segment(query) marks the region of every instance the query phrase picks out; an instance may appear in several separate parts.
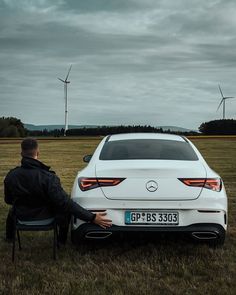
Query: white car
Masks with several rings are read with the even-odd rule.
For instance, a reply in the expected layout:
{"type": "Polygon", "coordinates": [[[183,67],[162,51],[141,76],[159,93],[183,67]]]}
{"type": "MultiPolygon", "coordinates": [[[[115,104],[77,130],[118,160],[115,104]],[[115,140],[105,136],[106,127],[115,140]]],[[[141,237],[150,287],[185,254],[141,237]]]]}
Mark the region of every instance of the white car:
{"type": "Polygon", "coordinates": [[[210,168],[200,153],[190,140],[182,136],[166,134],[150,133],[132,133],[128,134],[118,134],[105,137],[97,147],[93,155],[84,156],[84,161],[88,163],[87,167],[78,173],[73,186],[72,199],[85,208],[93,212],[101,212],[106,210],[108,216],[114,224],[108,229],[103,229],[97,225],[73,218],[71,227],[72,241],[77,242],[85,238],[105,238],[116,232],[136,231],[143,232],[149,231],[154,232],[183,232],[189,234],[196,239],[208,241],[216,246],[224,243],[227,226],[227,197],[223,183],[219,175],[210,168]]]}

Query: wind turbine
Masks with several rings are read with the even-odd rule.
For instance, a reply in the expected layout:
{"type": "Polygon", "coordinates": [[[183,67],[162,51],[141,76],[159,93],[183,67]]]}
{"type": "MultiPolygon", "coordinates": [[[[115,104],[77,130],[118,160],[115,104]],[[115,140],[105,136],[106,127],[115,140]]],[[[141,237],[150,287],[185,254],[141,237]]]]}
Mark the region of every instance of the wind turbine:
{"type": "Polygon", "coordinates": [[[68,102],[67,89],[67,85],[71,82],[67,80],[69,79],[68,78],[72,67],[72,64],[69,68],[67,75],[65,79],[66,80],[64,80],[60,78],[58,78],[60,81],[64,83],[64,88],[65,104],[65,121],[64,136],[66,136],[66,132],[68,129],[68,102]]]}
{"type": "Polygon", "coordinates": [[[223,119],[225,119],[225,103],[226,99],[234,98],[236,97],[224,97],[223,93],[221,89],[220,85],[218,85],[220,93],[221,93],[222,98],[218,107],[217,110],[218,112],[218,110],[222,104],[223,102],[223,119]]]}

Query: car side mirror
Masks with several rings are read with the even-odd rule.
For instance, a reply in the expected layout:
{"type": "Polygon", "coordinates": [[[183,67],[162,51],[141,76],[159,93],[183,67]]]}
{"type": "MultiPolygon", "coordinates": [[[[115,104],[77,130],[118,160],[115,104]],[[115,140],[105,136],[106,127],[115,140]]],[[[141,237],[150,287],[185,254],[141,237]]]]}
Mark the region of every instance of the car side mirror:
{"type": "Polygon", "coordinates": [[[89,163],[92,157],[92,155],[86,155],[83,157],[83,161],[86,163],[89,163]]]}

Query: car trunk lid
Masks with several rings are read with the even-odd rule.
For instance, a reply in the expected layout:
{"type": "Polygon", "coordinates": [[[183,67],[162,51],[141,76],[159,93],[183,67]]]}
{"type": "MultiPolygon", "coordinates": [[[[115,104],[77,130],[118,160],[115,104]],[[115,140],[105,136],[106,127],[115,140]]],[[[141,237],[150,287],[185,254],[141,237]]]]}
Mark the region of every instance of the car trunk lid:
{"type": "Polygon", "coordinates": [[[193,187],[187,186],[181,182],[178,178],[206,178],[206,171],[203,164],[199,161],[160,160],[118,160],[114,161],[99,161],[95,168],[97,177],[122,178],[126,179],[116,186],[100,187],[106,198],[117,200],[167,200],[190,200],[197,199],[201,193],[202,187],[193,187]]]}

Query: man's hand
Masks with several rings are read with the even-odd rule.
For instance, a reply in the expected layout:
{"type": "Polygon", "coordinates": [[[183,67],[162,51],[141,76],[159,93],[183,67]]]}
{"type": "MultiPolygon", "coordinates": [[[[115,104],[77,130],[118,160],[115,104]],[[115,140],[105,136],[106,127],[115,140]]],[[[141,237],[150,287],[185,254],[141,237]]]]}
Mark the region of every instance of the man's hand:
{"type": "Polygon", "coordinates": [[[108,227],[110,227],[112,224],[112,220],[106,218],[107,213],[106,212],[102,212],[100,213],[96,213],[96,216],[93,222],[94,223],[100,226],[105,229],[108,227]]]}

